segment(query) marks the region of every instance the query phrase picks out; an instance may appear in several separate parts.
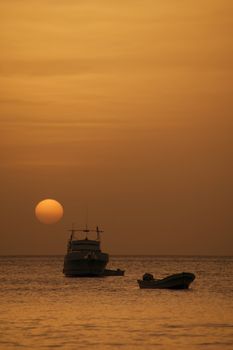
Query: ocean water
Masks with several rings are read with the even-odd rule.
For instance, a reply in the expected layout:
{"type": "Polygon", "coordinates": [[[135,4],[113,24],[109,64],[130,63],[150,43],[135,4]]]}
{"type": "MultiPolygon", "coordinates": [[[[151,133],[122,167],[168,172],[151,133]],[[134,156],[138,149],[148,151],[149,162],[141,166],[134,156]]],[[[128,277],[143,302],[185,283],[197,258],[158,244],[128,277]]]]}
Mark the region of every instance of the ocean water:
{"type": "Polygon", "coordinates": [[[15,349],[101,349],[190,349],[233,349],[233,257],[148,257],[112,257],[109,267],[125,269],[127,274],[123,277],[87,278],[67,278],[62,275],[63,257],[48,256],[44,257],[0,257],[0,350],[15,349]],[[158,278],[172,273],[188,271],[196,273],[196,279],[192,284],[190,290],[140,290],[136,281],[145,272],[151,272],[158,278]]]}

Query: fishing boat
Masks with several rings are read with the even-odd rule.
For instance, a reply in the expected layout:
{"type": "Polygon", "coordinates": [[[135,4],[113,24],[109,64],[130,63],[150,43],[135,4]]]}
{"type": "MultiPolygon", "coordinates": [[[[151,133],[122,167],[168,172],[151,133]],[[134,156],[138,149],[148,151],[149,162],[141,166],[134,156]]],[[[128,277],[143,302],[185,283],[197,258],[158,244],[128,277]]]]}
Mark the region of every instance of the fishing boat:
{"type": "Polygon", "coordinates": [[[174,274],[166,277],[162,279],[155,279],[152,274],[148,273],[145,273],[142,280],[138,280],[139,287],[142,289],[185,289],[189,288],[189,285],[194,281],[195,277],[196,276],[192,273],[186,272],[181,272],[183,273],[174,274]]]}
{"type": "Polygon", "coordinates": [[[104,231],[99,230],[98,225],[95,230],[89,230],[86,225],[86,229],[73,229],[69,230],[71,233],[68,243],[67,248],[67,254],[65,255],[63,273],[68,277],[88,277],[103,276],[104,274],[105,268],[109,260],[109,254],[101,252],[100,241],[100,233],[104,231]],[[75,237],[76,232],[83,232],[86,236],[84,239],[75,237]],[[89,239],[88,234],[91,232],[96,232],[96,239],[89,239]]]}

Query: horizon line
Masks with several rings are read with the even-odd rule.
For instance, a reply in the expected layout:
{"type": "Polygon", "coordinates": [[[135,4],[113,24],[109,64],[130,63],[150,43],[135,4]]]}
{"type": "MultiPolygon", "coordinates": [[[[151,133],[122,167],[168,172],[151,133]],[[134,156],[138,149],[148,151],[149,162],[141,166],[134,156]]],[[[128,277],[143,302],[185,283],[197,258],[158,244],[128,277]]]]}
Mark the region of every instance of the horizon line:
{"type": "MultiPolygon", "coordinates": [[[[185,254],[109,254],[110,256],[115,257],[233,257],[233,254],[185,254]]],[[[66,255],[64,254],[0,254],[0,257],[53,257],[63,257],[66,255]]]]}

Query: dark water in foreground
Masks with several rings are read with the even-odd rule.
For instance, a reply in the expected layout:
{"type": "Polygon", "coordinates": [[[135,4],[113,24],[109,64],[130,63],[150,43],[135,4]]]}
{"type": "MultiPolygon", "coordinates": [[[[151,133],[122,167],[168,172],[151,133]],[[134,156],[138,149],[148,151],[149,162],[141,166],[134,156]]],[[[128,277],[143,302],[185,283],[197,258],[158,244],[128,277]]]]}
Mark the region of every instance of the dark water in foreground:
{"type": "Polygon", "coordinates": [[[110,267],[126,269],[126,277],[87,278],[79,279],[62,277],[63,257],[0,257],[0,350],[15,349],[100,349],[216,349],[233,349],[233,258],[213,257],[112,257],[110,267]],[[139,290],[136,280],[145,272],[153,272],[157,278],[168,274],[183,271],[188,271],[196,273],[196,278],[189,291],[153,290],[139,290]]]}

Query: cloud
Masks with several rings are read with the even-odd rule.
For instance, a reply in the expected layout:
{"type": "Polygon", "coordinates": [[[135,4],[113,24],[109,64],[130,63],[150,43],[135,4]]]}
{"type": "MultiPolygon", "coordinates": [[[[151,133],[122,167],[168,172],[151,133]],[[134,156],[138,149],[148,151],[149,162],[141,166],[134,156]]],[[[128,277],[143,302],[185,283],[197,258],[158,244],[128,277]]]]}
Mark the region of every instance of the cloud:
{"type": "Polygon", "coordinates": [[[0,98],[0,105],[21,105],[23,106],[28,105],[26,106],[31,105],[35,106],[38,105],[44,105],[49,104],[49,101],[34,101],[12,98],[0,98]]]}
{"type": "Polygon", "coordinates": [[[42,76],[65,75],[71,75],[75,74],[77,75],[93,72],[93,66],[90,60],[86,59],[85,60],[77,59],[53,59],[35,60],[37,59],[29,60],[24,60],[10,59],[0,61],[0,75],[3,76],[21,75],[30,76],[42,76]]]}

